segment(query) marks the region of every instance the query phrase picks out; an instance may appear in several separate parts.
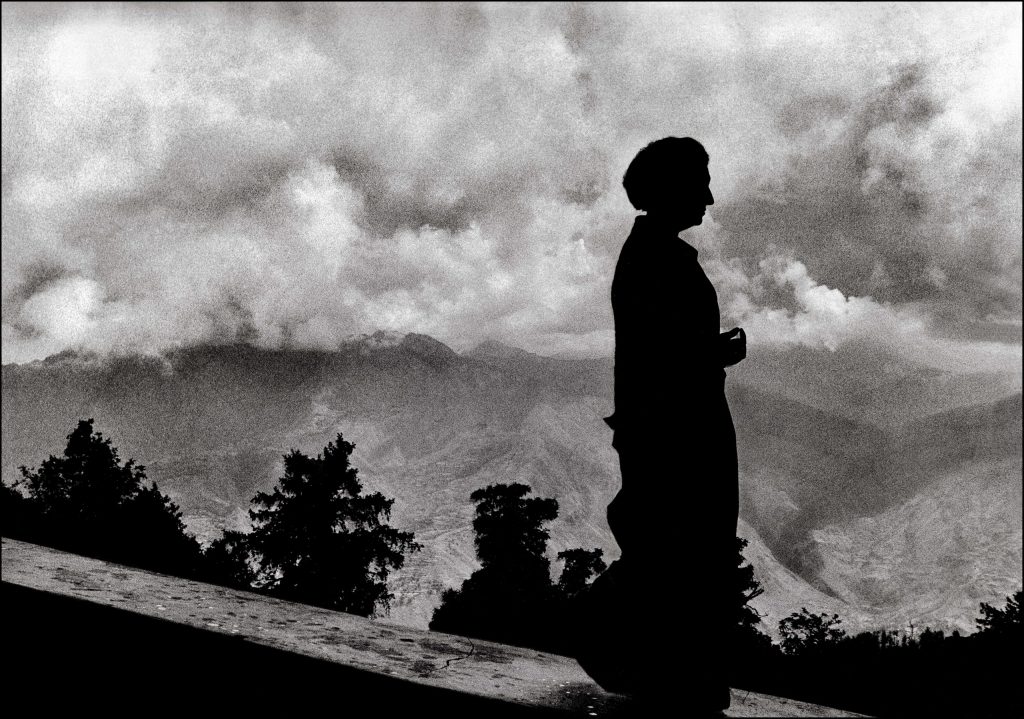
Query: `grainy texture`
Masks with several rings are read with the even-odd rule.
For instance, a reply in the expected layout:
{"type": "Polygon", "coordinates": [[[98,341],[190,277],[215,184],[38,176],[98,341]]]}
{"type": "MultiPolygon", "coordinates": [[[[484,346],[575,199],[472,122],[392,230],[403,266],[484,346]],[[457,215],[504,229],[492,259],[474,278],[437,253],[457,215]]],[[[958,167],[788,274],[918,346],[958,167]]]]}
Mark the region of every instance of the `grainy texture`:
{"type": "MultiPolygon", "coordinates": [[[[525,707],[561,709],[573,715],[600,716],[628,709],[627,699],[600,690],[571,658],[440,633],[414,630],[345,614],[126,567],[4,538],[2,556],[2,582],[21,587],[117,608],[124,611],[214,633],[236,635],[244,641],[419,684],[490,698],[525,707]]],[[[859,715],[781,698],[734,690],[729,716],[838,717],[859,715]]]]}

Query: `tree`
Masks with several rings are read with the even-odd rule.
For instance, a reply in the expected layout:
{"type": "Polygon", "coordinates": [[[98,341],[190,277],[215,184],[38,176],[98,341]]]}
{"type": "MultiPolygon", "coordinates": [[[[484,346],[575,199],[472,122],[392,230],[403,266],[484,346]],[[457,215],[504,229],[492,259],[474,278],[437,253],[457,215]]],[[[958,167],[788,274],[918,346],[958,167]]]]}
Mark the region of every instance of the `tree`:
{"type": "Polygon", "coordinates": [[[810,613],[805,607],[798,613],[794,613],[779,622],[779,629],[782,636],[782,648],[785,653],[791,655],[817,653],[829,645],[837,643],[846,636],[845,631],[839,628],[842,621],[837,614],[829,615],[824,613],[817,615],[810,613]]]}
{"type": "Polygon", "coordinates": [[[477,506],[473,523],[476,553],[482,565],[457,589],[446,589],[430,623],[430,629],[542,649],[558,650],[564,646],[564,638],[556,631],[558,596],[550,578],[550,563],[545,553],[549,534],[544,525],[557,517],[558,505],[557,500],[526,496],[533,490],[527,485],[516,483],[491,485],[473,492],[470,497],[477,506]]]}
{"type": "MultiPolygon", "coordinates": [[[[732,595],[734,603],[733,608],[735,615],[735,630],[733,651],[739,656],[751,657],[762,660],[778,652],[770,638],[757,627],[761,622],[761,615],[749,603],[765,592],[755,577],[753,565],[746,561],[742,551],[748,546],[748,541],[737,536],[735,540],[736,554],[736,569],[733,575],[734,586],[732,595]]],[[[753,662],[747,665],[734,664],[734,674],[741,677],[748,667],[754,668],[757,662],[753,662]]]]}
{"type": "Polygon", "coordinates": [[[556,500],[533,497],[525,498],[533,491],[528,485],[516,483],[512,484],[495,484],[473,492],[469,498],[478,505],[473,523],[476,553],[484,568],[501,567],[510,571],[525,567],[536,568],[543,566],[546,572],[550,563],[545,554],[549,533],[544,525],[557,517],[558,505],[556,500]]]}
{"type": "Polygon", "coordinates": [[[981,634],[993,636],[1020,636],[1022,624],[1021,605],[1023,590],[1018,590],[1014,595],[1006,597],[1006,606],[1002,609],[998,609],[986,603],[980,603],[981,617],[975,620],[981,634]]]}
{"type": "Polygon", "coordinates": [[[249,549],[248,535],[239,531],[225,530],[221,537],[214,541],[204,552],[204,578],[210,582],[240,589],[251,590],[257,579],[249,549]]]}
{"type": "Polygon", "coordinates": [[[3,535],[15,539],[22,539],[28,541],[34,541],[32,533],[38,522],[35,510],[35,505],[16,488],[6,484],[0,483],[0,523],[2,521],[3,535]]]}
{"type": "Polygon", "coordinates": [[[94,419],[80,420],[76,428],[67,438],[67,444],[62,457],[51,456],[36,470],[28,470],[23,466],[19,467],[22,477],[21,483],[27,488],[30,498],[39,503],[45,515],[89,518],[108,514],[112,508],[132,500],[141,490],[145,478],[144,467],[135,465],[132,459],[122,464],[110,439],[105,439],[102,434],[93,431],[94,419]]]}
{"type": "Polygon", "coordinates": [[[11,506],[28,512],[22,516],[31,526],[25,530],[26,538],[55,547],[152,570],[195,577],[201,556],[199,544],[186,533],[179,508],[152,483],[147,488],[144,468],[131,459],[122,463],[112,442],[93,430],[93,419],[81,420],[67,439],[67,445],[62,456],[49,456],[36,471],[20,467],[22,478],[18,483],[26,489],[28,496],[22,503],[15,500],[11,506]]]}
{"type": "Polygon", "coordinates": [[[561,551],[556,557],[564,562],[564,567],[559,579],[558,588],[566,598],[571,599],[579,595],[586,587],[592,578],[603,572],[608,567],[603,559],[603,550],[596,548],[592,550],[585,550],[580,548],[561,551]]]}
{"type": "MultiPolygon", "coordinates": [[[[258,586],[270,594],[291,600],[366,616],[372,615],[379,609],[388,610],[393,595],[388,592],[386,582],[390,572],[403,566],[406,554],[422,549],[411,532],[399,531],[388,524],[393,501],[379,493],[363,494],[357,470],[349,464],[354,446],[339,433],[335,442],[328,443],[322,454],[312,458],[294,450],[284,456],[284,475],[272,492],[256,494],[250,514],[254,527],[246,546],[255,564],[258,586]]],[[[231,549],[224,545],[218,551],[231,549]]]]}
{"type": "Polygon", "coordinates": [[[753,628],[760,623],[761,617],[749,603],[754,599],[763,594],[764,590],[754,576],[754,568],[752,564],[748,563],[742,553],[748,545],[748,541],[736,536],[735,541],[737,560],[737,569],[734,575],[734,598],[738,624],[742,627],[753,628]]]}

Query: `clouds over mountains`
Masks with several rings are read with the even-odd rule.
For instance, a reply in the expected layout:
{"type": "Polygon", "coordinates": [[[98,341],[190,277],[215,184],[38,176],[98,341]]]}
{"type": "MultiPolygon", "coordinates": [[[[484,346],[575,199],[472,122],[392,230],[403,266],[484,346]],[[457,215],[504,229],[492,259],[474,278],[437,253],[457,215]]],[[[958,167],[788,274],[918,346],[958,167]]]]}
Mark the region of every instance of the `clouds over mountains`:
{"type": "Polygon", "coordinates": [[[152,350],[229,336],[268,346],[331,346],[348,334],[383,328],[426,333],[461,348],[491,336],[539,351],[609,352],[612,326],[607,296],[614,261],[633,217],[618,180],[636,149],[661,135],[692,135],[707,145],[717,203],[706,226],[690,233],[719,288],[726,322],[744,322],[754,343],[796,343],[831,349],[863,337],[914,338],[976,348],[979,334],[1019,364],[1021,301],[1021,15],[1019,6],[942,7],[558,6],[138,6],[5,8],[3,16],[3,361],[26,361],[68,348],[152,350]]]}

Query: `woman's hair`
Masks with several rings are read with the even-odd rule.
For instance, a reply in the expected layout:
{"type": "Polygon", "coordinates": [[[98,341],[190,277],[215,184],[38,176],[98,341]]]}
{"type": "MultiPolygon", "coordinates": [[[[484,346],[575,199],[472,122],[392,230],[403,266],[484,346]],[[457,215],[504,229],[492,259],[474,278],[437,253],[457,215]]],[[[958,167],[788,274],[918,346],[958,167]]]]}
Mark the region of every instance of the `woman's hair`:
{"type": "Polygon", "coordinates": [[[667,137],[652,142],[639,151],[628,167],[623,178],[623,184],[629,200],[637,210],[648,211],[666,189],[688,179],[707,166],[710,158],[703,146],[691,137],[667,137]]]}

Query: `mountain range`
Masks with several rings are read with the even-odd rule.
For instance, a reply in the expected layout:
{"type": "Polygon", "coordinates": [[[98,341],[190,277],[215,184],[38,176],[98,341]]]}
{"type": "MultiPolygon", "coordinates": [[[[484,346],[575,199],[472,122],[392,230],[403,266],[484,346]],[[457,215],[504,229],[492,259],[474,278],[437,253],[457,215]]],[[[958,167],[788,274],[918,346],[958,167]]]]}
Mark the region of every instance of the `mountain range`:
{"type": "MultiPolygon", "coordinates": [[[[551,528],[550,552],[573,547],[601,547],[609,560],[619,555],[603,514],[619,485],[618,464],[603,417],[612,412],[612,359],[547,358],[492,341],[460,354],[431,337],[380,332],[353,338],[332,351],[258,348],[243,344],[199,345],[152,356],[101,357],[68,352],[31,364],[2,366],[2,477],[6,483],[18,478],[18,465],[36,466],[49,455],[60,452],[77,419],[92,417],[125,458],[134,457],[183,510],[188,528],[205,542],[225,528],[246,528],[248,503],[256,492],[273,487],[288,449],[316,454],[340,432],[356,445],[353,460],[367,489],[394,498],[392,524],[413,531],[424,546],[390,582],[396,596],[388,622],[425,627],[444,587],[456,586],[475,569],[470,492],[490,483],[527,482],[537,495],[558,499],[560,515],[551,528]]],[[[788,356],[778,351],[730,370],[728,391],[737,431],[741,473],[741,533],[750,543],[746,553],[766,591],[755,603],[773,634],[778,620],[802,607],[841,615],[848,630],[926,626],[972,632],[979,601],[999,603],[1021,584],[1021,397],[1019,381],[975,375],[943,376],[912,366],[876,379],[870,400],[854,395],[857,382],[831,382],[827,356],[808,372],[816,359],[797,349],[788,356]],[[806,381],[779,381],[787,372],[806,381]]],[[[687,590],[685,566],[665,580],[664,609],[671,612],[672,593],[687,590]]],[[[679,507],[680,523],[698,507],[679,507]]],[[[892,358],[874,357],[876,364],[892,366],[892,358]]]]}

